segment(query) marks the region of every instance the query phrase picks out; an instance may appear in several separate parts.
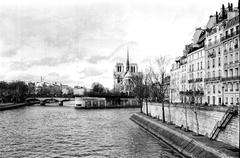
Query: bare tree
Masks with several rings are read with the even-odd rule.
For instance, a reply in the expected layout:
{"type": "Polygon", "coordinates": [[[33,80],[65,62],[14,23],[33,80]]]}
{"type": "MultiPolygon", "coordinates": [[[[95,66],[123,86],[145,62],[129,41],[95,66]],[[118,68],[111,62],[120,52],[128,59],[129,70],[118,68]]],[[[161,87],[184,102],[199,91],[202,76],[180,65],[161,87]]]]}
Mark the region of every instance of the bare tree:
{"type": "Polygon", "coordinates": [[[133,91],[138,100],[139,105],[140,103],[140,109],[141,107],[140,111],[142,114],[142,110],[143,102],[145,99],[146,105],[146,113],[148,116],[147,104],[148,94],[149,96],[148,87],[148,81],[147,83],[148,74],[146,73],[140,72],[139,75],[137,75],[133,77],[134,87],[133,91]]]}
{"type": "Polygon", "coordinates": [[[199,124],[197,112],[198,112],[197,101],[203,97],[204,93],[201,89],[197,89],[196,86],[195,82],[194,84],[193,82],[193,86],[192,90],[188,91],[187,91],[186,95],[189,97],[189,101],[190,107],[193,107],[192,110],[194,113],[196,124],[197,129],[196,130],[196,134],[199,135],[199,124]],[[194,106],[191,106],[192,105],[194,106]]]}
{"type": "Polygon", "coordinates": [[[164,104],[166,96],[165,94],[166,92],[168,87],[167,86],[165,83],[166,72],[166,68],[170,60],[165,57],[162,56],[156,59],[156,69],[153,69],[155,68],[151,66],[150,68],[149,77],[148,77],[151,84],[151,88],[153,96],[156,97],[157,101],[162,103],[162,121],[165,122],[165,117],[164,104]]]}

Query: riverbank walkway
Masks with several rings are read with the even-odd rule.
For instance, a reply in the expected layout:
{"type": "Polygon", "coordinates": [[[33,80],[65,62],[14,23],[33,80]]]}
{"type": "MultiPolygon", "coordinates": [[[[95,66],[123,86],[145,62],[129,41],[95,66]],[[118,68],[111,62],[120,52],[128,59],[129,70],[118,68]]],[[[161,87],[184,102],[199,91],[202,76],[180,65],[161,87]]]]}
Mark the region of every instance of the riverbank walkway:
{"type": "Polygon", "coordinates": [[[205,136],[197,136],[196,133],[189,131],[187,132],[180,128],[172,124],[163,123],[163,122],[155,118],[153,118],[144,114],[140,113],[135,113],[130,119],[132,120],[144,128],[144,129],[153,134],[159,138],[164,140],[168,140],[166,142],[173,147],[183,154],[188,153],[187,156],[189,156],[189,154],[194,154],[190,156],[192,157],[196,157],[197,156],[193,153],[199,153],[199,157],[201,154],[205,154],[211,157],[223,157],[225,158],[230,157],[232,158],[239,157],[239,149],[230,145],[223,143],[223,142],[211,140],[205,136]],[[176,142],[170,144],[169,142],[176,142]],[[179,146],[180,143],[183,146],[179,146]],[[155,127],[150,127],[153,126],[155,127]],[[157,135],[155,134],[158,133],[157,135]]]}

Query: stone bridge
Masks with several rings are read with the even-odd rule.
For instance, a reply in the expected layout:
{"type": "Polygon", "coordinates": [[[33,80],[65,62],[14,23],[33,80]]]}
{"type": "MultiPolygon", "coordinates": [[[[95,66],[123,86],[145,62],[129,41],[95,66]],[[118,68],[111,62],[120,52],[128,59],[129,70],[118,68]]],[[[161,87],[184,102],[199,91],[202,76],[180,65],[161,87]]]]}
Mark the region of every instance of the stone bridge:
{"type": "Polygon", "coordinates": [[[66,98],[50,97],[36,97],[32,98],[26,98],[25,101],[29,103],[31,102],[35,102],[33,101],[40,103],[40,105],[45,105],[46,103],[57,102],[58,102],[59,106],[63,106],[63,102],[69,101],[73,101],[75,99],[73,98],[66,98]]]}

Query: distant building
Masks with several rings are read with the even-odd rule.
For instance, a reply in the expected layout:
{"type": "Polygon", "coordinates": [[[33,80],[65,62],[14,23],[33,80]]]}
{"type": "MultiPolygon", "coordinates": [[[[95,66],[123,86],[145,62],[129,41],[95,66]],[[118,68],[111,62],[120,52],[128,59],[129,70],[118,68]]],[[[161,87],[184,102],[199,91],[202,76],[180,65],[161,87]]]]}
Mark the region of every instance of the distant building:
{"type": "Polygon", "coordinates": [[[132,93],[134,86],[135,86],[134,81],[134,76],[140,75],[139,74],[138,69],[138,65],[135,63],[130,63],[129,60],[129,53],[127,50],[127,57],[126,66],[125,68],[127,69],[124,69],[124,64],[122,63],[116,63],[115,68],[113,73],[114,81],[114,91],[117,91],[129,94],[132,93]]]}
{"type": "Polygon", "coordinates": [[[83,87],[78,86],[74,86],[73,90],[73,94],[76,96],[83,96],[85,91],[87,90],[83,87]]]}
{"type": "Polygon", "coordinates": [[[62,94],[65,95],[72,94],[73,92],[72,88],[70,86],[66,85],[62,85],[61,88],[62,94]]]}

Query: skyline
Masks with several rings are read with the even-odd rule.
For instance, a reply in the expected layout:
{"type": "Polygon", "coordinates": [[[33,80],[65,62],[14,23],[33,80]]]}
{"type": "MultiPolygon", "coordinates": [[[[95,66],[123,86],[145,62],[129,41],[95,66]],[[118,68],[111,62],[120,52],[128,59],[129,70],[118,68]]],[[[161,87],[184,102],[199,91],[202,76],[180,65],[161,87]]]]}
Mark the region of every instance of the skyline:
{"type": "MultiPolygon", "coordinates": [[[[80,1],[67,1],[61,0],[58,5],[56,0],[49,3],[46,1],[40,2],[22,1],[23,3],[17,5],[17,1],[0,2],[0,80],[26,80],[39,81],[41,76],[44,76],[49,82],[54,81],[61,82],[72,86],[77,85],[89,87],[94,82],[99,82],[108,88],[113,88],[113,70],[116,63],[120,61],[125,63],[127,54],[127,47],[129,48],[130,58],[130,62],[136,62],[139,66],[139,70],[143,70],[152,60],[161,55],[167,55],[170,59],[181,55],[185,45],[190,43],[196,27],[200,27],[204,28],[207,23],[209,16],[220,10],[223,3],[226,7],[229,1],[225,0],[221,0],[194,2],[187,0],[181,3],[177,3],[177,1],[160,2],[156,1],[132,1],[127,3],[127,1],[92,1],[88,2],[80,1]]],[[[235,8],[237,5],[237,0],[231,2],[235,8]]]]}

